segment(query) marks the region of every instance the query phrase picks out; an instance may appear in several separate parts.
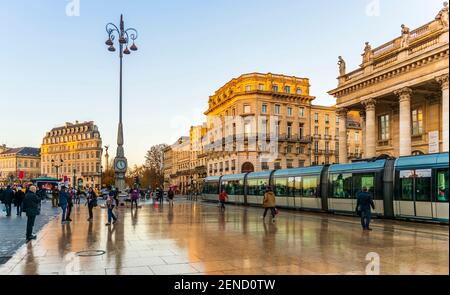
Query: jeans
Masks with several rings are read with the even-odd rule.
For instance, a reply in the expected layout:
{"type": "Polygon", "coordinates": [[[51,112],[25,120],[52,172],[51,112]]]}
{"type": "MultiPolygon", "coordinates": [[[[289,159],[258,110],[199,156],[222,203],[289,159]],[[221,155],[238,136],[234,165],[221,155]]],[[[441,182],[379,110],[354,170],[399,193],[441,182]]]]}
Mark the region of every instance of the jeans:
{"type": "Polygon", "coordinates": [[[93,219],[93,206],[92,205],[88,205],[89,219],[93,219]]]}
{"type": "Polygon", "coordinates": [[[63,211],[62,216],[62,221],[63,223],[66,219],[66,216],[67,204],[65,205],[61,205],[62,213],[63,211]]]}
{"type": "Polygon", "coordinates": [[[22,208],[23,204],[21,203],[19,204],[18,204],[16,208],[17,210],[17,215],[21,216],[22,212],[22,208]]]}
{"type": "Polygon", "coordinates": [[[26,237],[27,239],[31,237],[36,217],[37,216],[28,216],[27,220],[26,237]]]}
{"type": "Polygon", "coordinates": [[[220,201],[220,208],[223,210],[225,210],[225,201],[220,201]]]}
{"type": "Polygon", "coordinates": [[[58,197],[56,196],[52,196],[52,206],[54,207],[58,207],[58,197]]]}
{"type": "Polygon", "coordinates": [[[6,203],[5,206],[6,210],[6,214],[7,216],[11,216],[11,203],[6,203]]]}
{"type": "Polygon", "coordinates": [[[275,209],[274,207],[270,207],[270,208],[265,208],[265,209],[263,217],[265,218],[267,214],[267,211],[270,209],[271,211],[272,218],[275,218],[275,209]]]}
{"type": "Polygon", "coordinates": [[[370,209],[366,209],[361,211],[361,224],[363,228],[364,229],[368,229],[371,221],[371,211],[370,209]]]}
{"type": "Polygon", "coordinates": [[[108,207],[108,223],[111,223],[111,219],[113,219],[115,222],[117,219],[113,212],[114,206],[111,207],[108,207]]]}
{"type": "Polygon", "coordinates": [[[68,205],[67,209],[66,220],[68,221],[70,218],[71,213],[73,205],[68,205]]]}

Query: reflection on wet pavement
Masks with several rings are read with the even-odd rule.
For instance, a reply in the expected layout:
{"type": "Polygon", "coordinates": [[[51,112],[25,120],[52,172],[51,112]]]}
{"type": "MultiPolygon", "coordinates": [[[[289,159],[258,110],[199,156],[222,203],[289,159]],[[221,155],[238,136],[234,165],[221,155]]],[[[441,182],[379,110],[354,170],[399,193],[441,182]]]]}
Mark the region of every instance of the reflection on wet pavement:
{"type": "Polygon", "coordinates": [[[120,208],[119,221],[115,226],[105,227],[107,216],[105,209],[95,208],[93,223],[87,222],[87,207],[75,207],[71,225],[61,225],[58,218],[49,223],[38,235],[38,239],[25,245],[4,265],[0,266],[0,274],[12,274],[125,275],[225,274],[366,274],[366,270],[378,272],[376,264],[379,258],[379,274],[449,274],[448,258],[448,226],[422,224],[377,220],[373,222],[373,232],[361,232],[358,220],[354,218],[312,213],[282,211],[275,224],[261,219],[262,209],[228,206],[225,213],[220,213],[219,209],[213,204],[180,200],[174,207],[145,204],[142,208],[133,211],[129,208],[120,208]],[[80,257],[77,252],[87,250],[104,250],[104,255],[80,257]],[[372,252],[376,258],[371,262],[367,255],[372,252]]]}

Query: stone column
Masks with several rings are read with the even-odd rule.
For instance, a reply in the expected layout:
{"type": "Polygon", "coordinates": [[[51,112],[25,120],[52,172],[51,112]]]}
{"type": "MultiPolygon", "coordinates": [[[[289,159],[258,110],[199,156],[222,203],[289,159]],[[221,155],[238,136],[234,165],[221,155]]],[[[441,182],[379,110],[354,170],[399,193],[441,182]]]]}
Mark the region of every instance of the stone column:
{"type": "Polygon", "coordinates": [[[365,145],[366,139],[365,140],[366,134],[366,115],[365,111],[360,111],[359,113],[361,121],[361,152],[362,158],[366,158],[366,149],[365,145]]]}
{"type": "Polygon", "coordinates": [[[365,107],[366,111],[365,135],[365,158],[371,158],[376,156],[376,119],[375,112],[376,106],[375,108],[376,103],[374,99],[368,99],[362,102],[365,107]]]}
{"type": "Polygon", "coordinates": [[[348,109],[344,108],[342,108],[335,111],[339,118],[339,163],[343,164],[348,162],[347,145],[347,117],[348,109]]]}
{"type": "Polygon", "coordinates": [[[440,83],[442,91],[442,135],[443,147],[442,151],[444,152],[448,152],[449,150],[449,77],[447,74],[436,78],[436,80],[440,83]]]}
{"type": "Polygon", "coordinates": [[[399,96],[399,135],[400,139],[399,144],[399,151],[400,156],[410,156],[411,154],[411,98],[412,90],[406,87],[394,92],[399,96]]]}

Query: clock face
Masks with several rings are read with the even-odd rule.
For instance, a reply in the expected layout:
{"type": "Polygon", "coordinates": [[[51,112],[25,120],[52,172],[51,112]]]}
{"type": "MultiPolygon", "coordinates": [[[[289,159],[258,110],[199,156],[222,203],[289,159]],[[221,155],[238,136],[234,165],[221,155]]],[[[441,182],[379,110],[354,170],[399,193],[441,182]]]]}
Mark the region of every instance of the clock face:
{"type": "Polygon", "coordinates": [[[116,163],[116,167],[120,170],[124,170],[126,167],[126,162],[122,160],[120,160],[116,163]]]}

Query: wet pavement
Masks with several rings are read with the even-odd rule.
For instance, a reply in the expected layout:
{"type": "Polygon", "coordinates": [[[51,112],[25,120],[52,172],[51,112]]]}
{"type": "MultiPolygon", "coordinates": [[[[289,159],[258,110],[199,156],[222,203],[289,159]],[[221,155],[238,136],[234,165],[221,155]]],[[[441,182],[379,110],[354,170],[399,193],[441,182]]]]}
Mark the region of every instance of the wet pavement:
{"type": "MultiPolygon", "coordinates": [[[[21,217],[16,215],[16,207],[12,206],[12,217],[6,217],[6,212],[3,212],[4,206],[2,203],[0,206],[0,265],[6,263],[9,259],[16,251],[21,246],[26,243],[25,236],[27,218],[24,212],[21,217]]],[[[37,217],[34,229],[36,233],[50,221],[54,219],[60,212],[60,208],[51,208],[51,201],[47,200],[42,203],[41,215],[37,217]]]]}
{"type": "Polygon", "coordinates": [[[174,207],[145,204],[138,210],[119,208],[119,222],[113,226],[105,226],[107,215],[105,209],[95,208],[93,223],[87,223],[87,207],[75,207],[71,225],[61,225],[59,219],[49,222],[38,235],[38,239],[22,246],[8,262],[0,267],[0,274],[7,274],[112,275],[235,274],[378,274],[449,274],[449,251],[448,226],[381,220],[373,220],[373,232],[363,232],[360,228],[359,220],[355,218],[314,213],[281,211],[274,225],[268,218],[264,222],[261,217],[262,209],[228,206],[225,213],[221,213],[215,204],[177,200],[174,207]]]}

